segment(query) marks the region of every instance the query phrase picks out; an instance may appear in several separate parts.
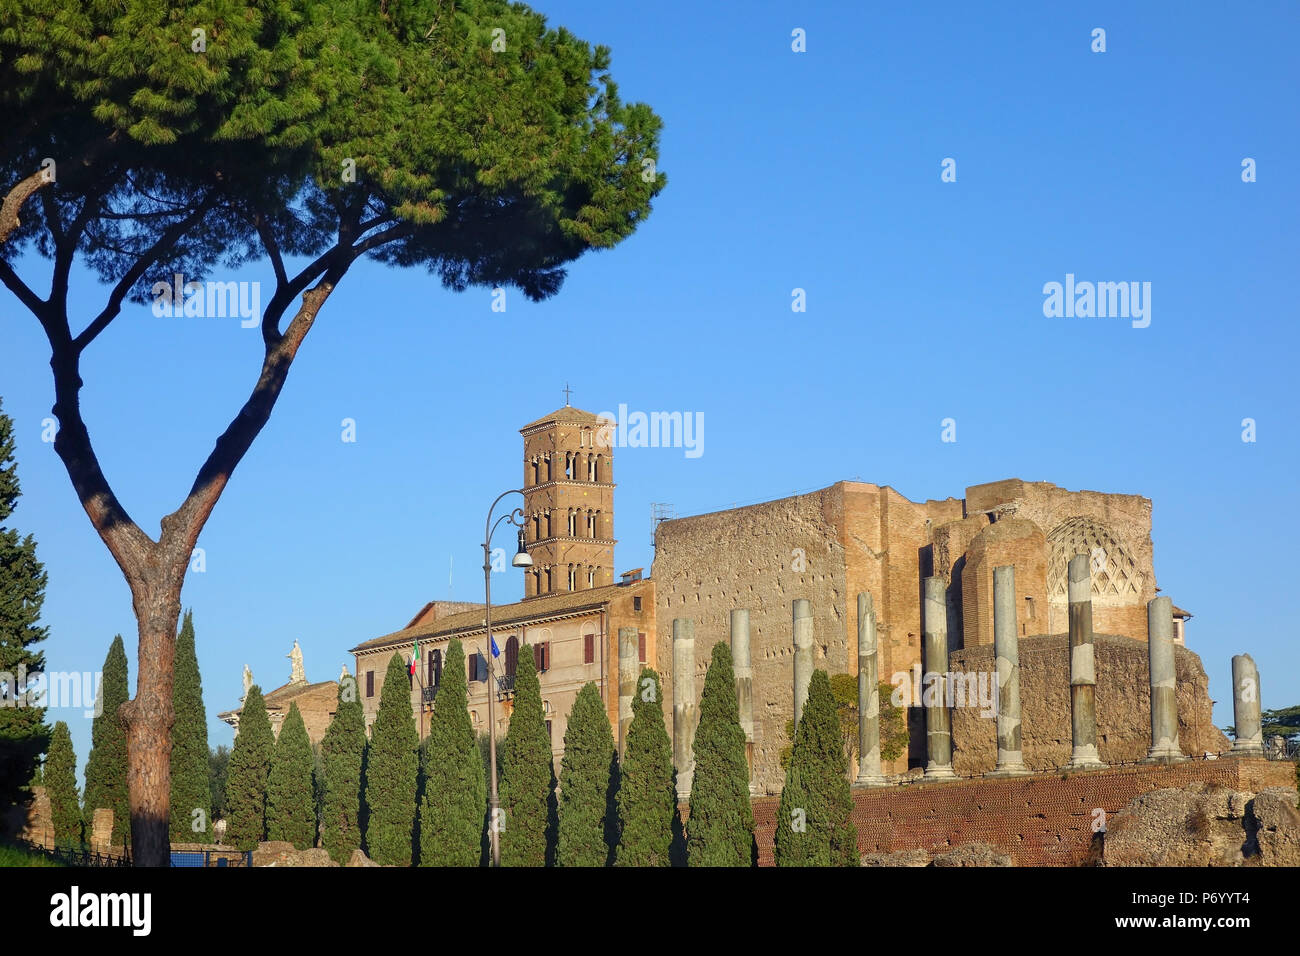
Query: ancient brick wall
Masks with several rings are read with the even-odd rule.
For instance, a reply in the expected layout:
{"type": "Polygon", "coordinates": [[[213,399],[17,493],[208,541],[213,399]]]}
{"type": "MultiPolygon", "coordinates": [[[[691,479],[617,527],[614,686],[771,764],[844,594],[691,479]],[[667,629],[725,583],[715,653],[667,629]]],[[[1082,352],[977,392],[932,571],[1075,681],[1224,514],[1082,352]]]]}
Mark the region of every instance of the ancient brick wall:
{"type": "MultiPolygon", "coordinates": [[[[1132,761],[1146,757],[1150,744],[1149,662],[1146,642],[1119,636],[1095,635],[1097,681],[1096,693],[1099,753],[1104,762],[1132,761]]],[[[1023,638],[1020,643],[1023,751],[1026,765],[1035,770],[1055,769],[1067,763],[1072,749],[1070,716],[1068,638],[1064,635],[1023,638]]],[[[1184,753],[1197,755],[1226,751],[1231,744],[1213,723],[1213,702],[1208,695],[1208,678],[1198,655],[1183,647],[1174,647],[1181,745],[1184,753]]],[[[996,765],[996,719],[970,706],[952,708],[953,766],[958,774],[983,773],[996,765]]],[[[952,671],[992,675],[995,671],[992,645],[981,645],[954,652],[949,659],[952,671]]]]}
{"type": "MultiPolygon", "coordinates": [[[[1294,763],[1256,758],[1226,758],[1210,761],[1191,761],[1171,766],[1135,766],[1067,775],[1047,773],[1006,780],[968,780],[877,789],[854,789],[854,820],[862,853],[887,853],[906,849],[939,850],[980,841],[1002,849],[1020,866],[1076,866],[1088,863],[1095,821],[1114,814],[1139,795],[1159,788],[1178,787],[1197,781],[1215,782],[1240,790],[1254,792],[1270,786],[1294,786],[1294,763]]],[[[765,797],[753,801],[760,865],[773,865],[773,847],[779,798],[765,797]]]]}

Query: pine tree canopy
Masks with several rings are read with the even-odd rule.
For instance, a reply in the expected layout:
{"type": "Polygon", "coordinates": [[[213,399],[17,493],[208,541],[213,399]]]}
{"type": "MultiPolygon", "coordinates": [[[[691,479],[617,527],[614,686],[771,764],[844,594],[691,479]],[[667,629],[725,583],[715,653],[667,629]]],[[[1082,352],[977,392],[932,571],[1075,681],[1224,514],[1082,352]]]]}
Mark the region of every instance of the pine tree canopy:
{"type": "Polygon", "coordinates": [[[267,839],[288,841],[300,850],[315,846],[316,818],[313,785],[313,752],[303,719],[295,701],[284,720],[273,752],[267,787],[267,839]]]}
{"type": "Polygon", "coordinates": [[[50,803],[51,819],[55,846],[80,848],[83,837],[82,818],[76,781],[76,759],[68,726],[65,722],[59,721],[54,725],[49,749],[43,767],[43,780],[50,803]]]}
{"type": "Polygon", "coordinates": [[[210,843],[212,838],[212,815],[206,711],[203,701],[192,612],[187,611],[177,638],[173,696],[175,711],[172,740],[171,769],[171,838],[173,842],[210,843]]]}
{"type": "Polygon", "coordinates": [[[642,670],[632,702],[633,716],[624,745],[617,797],[619,836],[616,864],[622,866],[669,866],[673,864],[672,851],[678,817],[676,782],[671,743],[664,722],[659,675],[649,667],[642,670]]]}
{"type": "Polygon", "coordinates": [[[128,665],[122,637],[118,634],[112,641],[103,667],[95,717],[92,726],[92,747],[86,763],[85,816],[87,824],[93,822],[94,810],[109,809],[113,811],[113,826],[111,840],[114,847],[120,847],[129,840],[131,830],[128,794],[126,729],[119,717],[121,706],[128,700],[128,665]]]}
{"type": "Polygon", "coordinates": [[[257,684],[249,689],[241,708],[238,731],[228,766],[226,783],[227,843],[241,850],[252,850],[266,838],[266,810],[268,779],[275,742],[261,689],[257,684]]]}
{"type": "Polygon", "coordinates": [[[362,832],[360,823],[362,788],[362,768],[366,737],[363,706],[358,696],[356,679],[350,677],[340,682],[339,697],[335,715],[321,743],[325,780],[322,843],[336,862],[345,865],[354,850],[361,848],[362,832]]]}

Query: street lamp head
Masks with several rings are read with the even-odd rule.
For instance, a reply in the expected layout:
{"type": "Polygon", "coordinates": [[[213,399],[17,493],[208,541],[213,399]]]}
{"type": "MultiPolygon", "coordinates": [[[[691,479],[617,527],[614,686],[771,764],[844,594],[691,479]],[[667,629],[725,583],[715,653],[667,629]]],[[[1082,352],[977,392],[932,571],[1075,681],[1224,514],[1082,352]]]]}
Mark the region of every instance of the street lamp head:
{"type": "Polygon", "coordinates": [[[518,545],[517,552],[512,561],[512,566],[519,568],[528,568],[533,566],[533,560],[525,549],[524,532],[521,528],[518,533],[518,545]]]}

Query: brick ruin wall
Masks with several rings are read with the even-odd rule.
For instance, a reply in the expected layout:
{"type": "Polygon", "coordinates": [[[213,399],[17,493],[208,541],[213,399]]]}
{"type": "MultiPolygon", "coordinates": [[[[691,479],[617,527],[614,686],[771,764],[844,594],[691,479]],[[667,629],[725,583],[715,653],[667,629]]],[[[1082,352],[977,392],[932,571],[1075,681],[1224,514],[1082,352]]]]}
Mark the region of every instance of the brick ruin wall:
{"type": "MultiPolygon", "coordinates": [[[[1148,650],[1145,642],[1122,636],[1094,635],[1097,676],[1096,700],[1099,753],[1104,763],[1144,759],[1150,746],[1150,702],[1148,650]]],[[[1020,641],[1022,736],[1025,765],[1032,770],[1049,770],[1066,765],[1072,752],[1068,639],[1067,635],[1029,637],[1020,641]]],[[[1214,725],[1207,676],[1198,655],[1184,647],[1175,647],[1180,744],[1185,755],[1219,754],[1230,748],[1230,740],[1214,725]]],[[[996,765],[996,719],[977,706],[952,707],[953,769],[960,775],[988,772],[996,765]]],[[[952,652],[949,666],[954,673],[977,673],[976,686],[988,687],[996,672],[992,645],[981,645],[952,652]]]]}
{"type": "MultiPolygon", "coordinates": [[[[1095,809],[1112,816],[1144,792],[1202,781],[1219,783],[1237,790],[1255,792],[1268,787],[1294,787],[1296,766],[1290,761],[1270,761],[1258,757],[1191,761],[1170,766],[1134,766],[1072,774],[1046,773],[1005,780],[965,780],[852,791],[859,848],[862,853],[885,853],[916,849],[938,851],[977,841],[1003,849],[1017,866],[1087,866],[1093,850],[1095,809]]],[[[773,846],[779,797],[762,797],[753,801],[760,865],[773,865],[773,846]]]]}

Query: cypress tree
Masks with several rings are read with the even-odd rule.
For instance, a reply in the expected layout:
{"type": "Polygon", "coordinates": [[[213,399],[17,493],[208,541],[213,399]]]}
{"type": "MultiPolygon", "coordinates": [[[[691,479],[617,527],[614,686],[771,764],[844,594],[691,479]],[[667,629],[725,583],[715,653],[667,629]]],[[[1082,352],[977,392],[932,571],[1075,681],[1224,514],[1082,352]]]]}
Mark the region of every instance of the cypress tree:
{"type": "Polygon", "coordinates": [[[76,759],[68,726],[65,722],[59,720],[54,726],[44,766],[44,781],[51,808],[51,821],[54,833],[54,840],[57,847],[81,848],[83,842],[82,819],[76,779],[76,759]]]}
{"type": "Polygon", "coordinates": [[[648,666],[642,670],[632,702],[633,716],[627,735],[620,769],[617,802],[620,834],[615,863],[621,866],[671,866],[675,827],[678,825],[675,770],[673,764],[671,741],[666,730],[660,698],[661,689],[658,674],[648,666]]]}
{"type": "Polygon", "coordinates": [[[500,844],[502,866],[542,867],[554,863],[555,823],[555,778],[550,738],[546,727],[533,648],[524,645],[518,658],[514,704],[501,754],[500,803],[504,813],[500,844]]]}
{"type": "Polygon", "coordinates": [[[557,849],[556,862],[562,866],[605,866],[611,862],[614,848],[610,841],[617,809],[611,807],[611,799],[617,787],[617,754],[609,720],[596,683],[588,683],[580,691],[569,714],[561,766],[557,849]]]}
{"type": "Polygon", "coordinates": [[[300,850],[315,846],[316,820],[313,790],[313,756],[310,741],[297,704],[293,702],[281,728],[272,756],[267,786],[267,825],[268,839],[290,842],[300,850]]]}
{"type": "Polygon", "coordinates": [[[192,612],[187,611],[176,643],[173,697],[175,713],[172,736],[171,771],[171,839],[175,842],[210,843],[212,838],[212,810],[206,716],[197,657],[192,612]]]}
{"type": "Polygon", "coordinates": [[[417,752],[419,744],[410,697],[407,666],[395,652],[389,663],[382,688],[380,705],[374,724],[367,758],[365,799],[369,815],[366,833],[366,842],[370,858],[383,865],[408,865],[412,864],[418,765],[417,752]]]}
{"type": "Polygon", "coordinates": [[[807,702],[795,734],[792,755],[779,805],[775,841],[775,858],[778,866],[856,866],[859,862],[856,827],[851,818],[853,804],[848,778],[848,760],[844,749],[839,718],[829,679],[825,671],[817,669],[812,675],[807,702]]]}
{"type": "Polygon", "coordinates": [[[423,753],[424,790],[420,814],[420,866],[476,866],[480,863],[487,798],[483,760],[468,712],[466,659],[461,641],[453,638],[449,643],[423,753]]]}
{"type": "Polygon", "coordinates": [[[266,836],[266,812],[268,779],[275,742],[262,693],[258,685],[253,685],[248,691],[240,712],[239,729],[228,765],[225,794],[227,811],[226,841],[240,850],[253,850],[266,836]]]}
{"type": "Polygon", "coordinates": [[[689,863],[693,866],[753,866],[756,862],[753,817],[749,794],[749,774],[745,751],[745,735],[740,725],[733,660],[729,646],[724,640],[714,643],[700,704],[699,719],[693,745],[695,767],[690,796],[690,813],[687,826],[689,863]]]}
{"type": "Polygon", "coordinates": [[[92,724],[92,747],[86,764],[85,815],[87,823],[92,823],[94,810],[106,808],[113,811],[112,845],[118,848],[130,839],[130,818],[128,796],[126,730],[119,717],[119,710],[128,698],[128,668],[122,636],[117,634],[111,644],[103,667],[99,695],[96,705],[98,713],[92,724]]]}
{"type": "Polygon", "coordinates": [[[6,525],[21,493],[14,460],[15,446],[11,419],[0,410],[0,671],[8,675],[10,682],[0,687],[0,700],[8,705],[0,707],[0,809],[22,801],[51,740],[51,730],[45,722],[45,707],[15,706],[25,694],[27,675],[44,671],[44,655],[32,647],[47,638],[48,629],[38,625],[48,575],[36,557],[36,545],[33,536],[20,537],[17,530],[6,525]]]}
{"type": "Polygon", "coordinates": [[[360,849],[362,833],[360,822],[362,786],[362,765],[366,742],[363,706],[358,697],[355,678],[349,676],[340,682],[338,706],[321,745],[324,768],[324,801],[322,843],[336,862],[345,865],[354,850],[360,849]]]}

